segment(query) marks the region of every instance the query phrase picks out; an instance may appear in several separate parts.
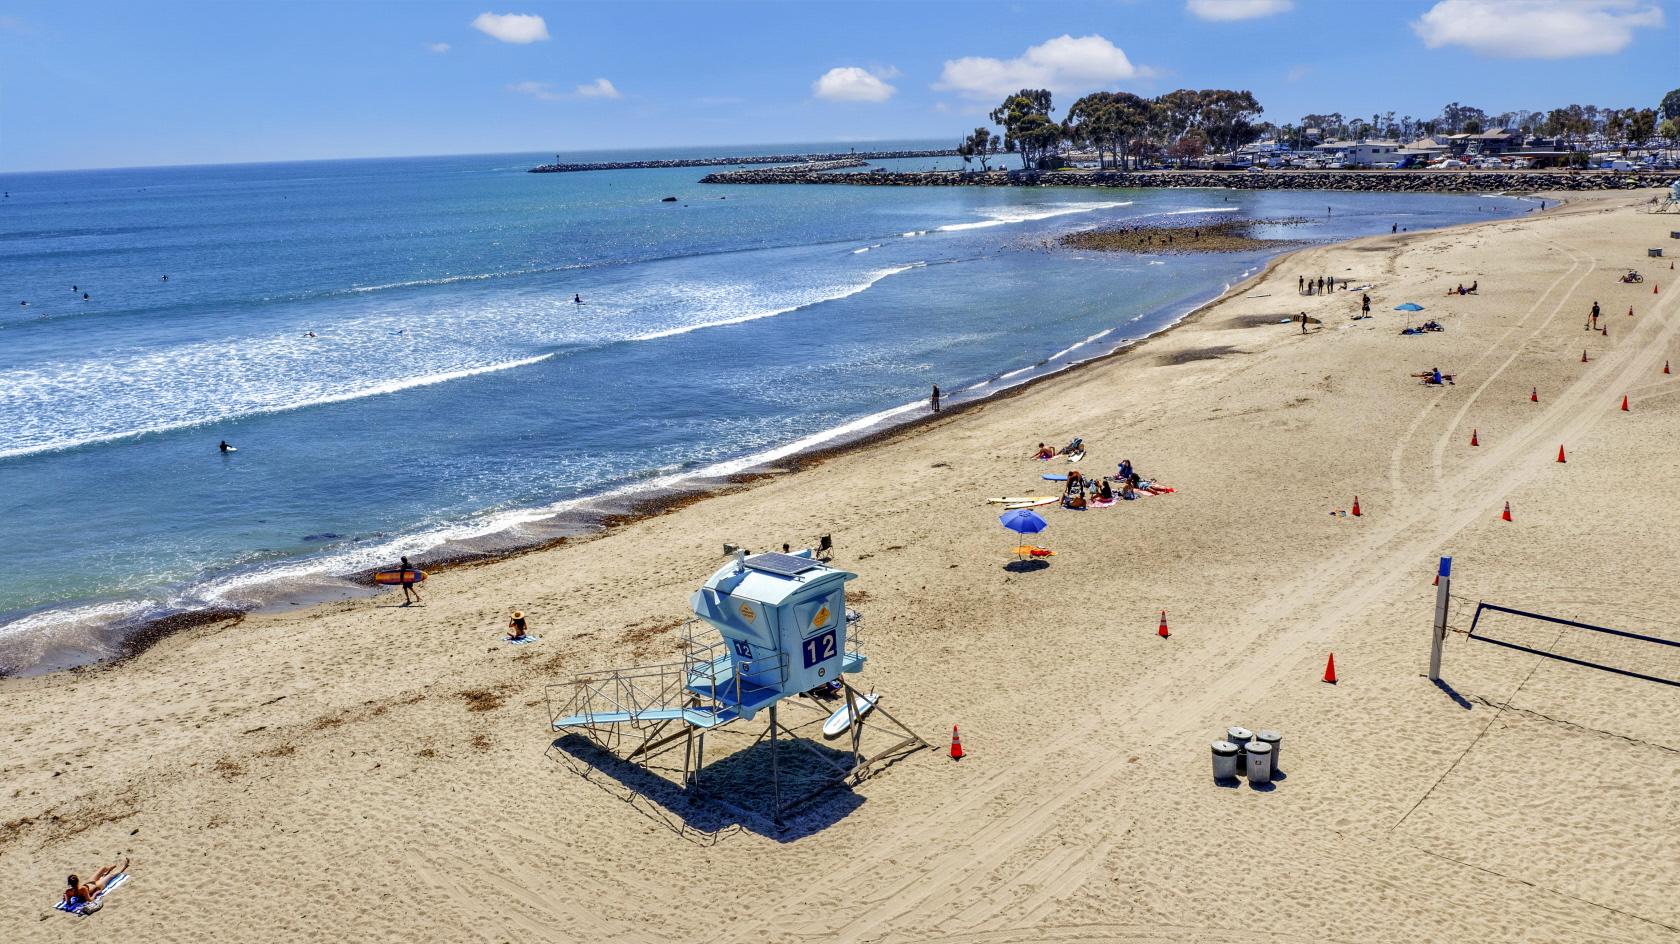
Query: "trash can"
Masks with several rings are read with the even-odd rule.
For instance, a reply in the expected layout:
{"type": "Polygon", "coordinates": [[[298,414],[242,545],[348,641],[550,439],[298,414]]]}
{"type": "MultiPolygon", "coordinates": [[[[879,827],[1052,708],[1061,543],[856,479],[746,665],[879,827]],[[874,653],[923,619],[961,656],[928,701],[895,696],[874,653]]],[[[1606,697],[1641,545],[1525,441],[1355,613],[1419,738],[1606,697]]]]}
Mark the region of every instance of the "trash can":
{"type": "Polygon", "coordinates": [[[1281,733],[1274,730],[1262,730],[1255,733],[1255,739],[1270,745],[1270,766],[1273,773],[1281,772],[1281,733]]]}
{"type": "Polygon", "coordinates": [[[1211,743],[1213,775],[1215,782],[1235,781],[1238,777],[1238,761],[1241,752],[1237,744],[1224,740],[1216,740],[1211,743]]]}
{"type": "Polygon", "coordinates": [[[1663,249],[1659,247],[1660,248],[1648,248],[1648,257],[1663,257],[1663,249]]]}
{"type": "Polygon", "coordinates": [[[1253,787],[1271,783],[1272,766],[1271,745],[1263,741],[1251,740],[1245,746],[1248,782],[1253,787]]]}
{"type": "Polygon", "coordinates": [[[1239,750],[1237,762],[1237,771],[1239,775],[1245,775],[1245,759],[1241,751],[1243,745],[1253,738],[1252,732],[1241,726],[1231,726],[1227,730],[1225,739],[1238,746],[1239,750]]]}

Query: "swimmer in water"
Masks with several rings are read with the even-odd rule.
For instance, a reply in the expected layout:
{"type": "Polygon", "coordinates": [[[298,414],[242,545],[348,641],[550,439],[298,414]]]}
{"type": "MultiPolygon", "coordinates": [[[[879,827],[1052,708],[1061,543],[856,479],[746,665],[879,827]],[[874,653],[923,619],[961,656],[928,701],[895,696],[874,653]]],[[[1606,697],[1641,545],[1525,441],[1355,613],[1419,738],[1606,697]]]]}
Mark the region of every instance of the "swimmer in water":
{"type": "Polygon", "coordinates": [[[169,276],[166,274],[161,276],[161,281],[165,282],[169,281],[169,276]]]}
{"type": "Polygon", "coordinates": [[[83,300],[90,300],[90,295],[85,292],[81,294],[83,300]]]}

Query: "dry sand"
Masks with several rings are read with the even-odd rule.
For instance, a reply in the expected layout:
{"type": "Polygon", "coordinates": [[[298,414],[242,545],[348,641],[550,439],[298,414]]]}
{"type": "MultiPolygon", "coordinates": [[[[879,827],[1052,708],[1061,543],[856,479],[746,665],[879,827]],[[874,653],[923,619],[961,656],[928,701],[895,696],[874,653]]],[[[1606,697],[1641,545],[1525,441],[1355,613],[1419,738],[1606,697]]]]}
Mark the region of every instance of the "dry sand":
{"type": "MultiPolygon", "coordinates": [[[[0,682],[6,751],[0,765],[0,940],[249,941],[1360,941],[1657,941],[1680,935],[1680,690],[1465,638],[1474,599],[1679,639],[1680,376],[1660,373],[1666,357],[1680,360],[1680,283],[1646,254],[1680,219],[1645,214],[1635,195],[1614,193],[1515,220],[1304,250],[1185,325],[1130,352],[857,451],[582,542],[435,577],[420,608],[383,597],[190,630],[124,665],[0,682]],[[807,811],[786,834],[672,797],[626,803],[620,779],[584,779],[547,756],[545,686],[587,669],[667,658],[690,591],[721,562],[720,544],[797,545],[831,530],[866,619],[870,669],[859,679],[941,751],[921,753],[807,811]],[[1084,470],[1106,472],[1123,456],[1180,492],[1084,513],[1049,510],[1044,542],[1061,552],[1047,569],[1014,573],[988,495],[1043,492],[1032,445],[1080,435],[1092,449],[1084,470]],[[1231,723],[1283,730],[1282,779],[1271,792],[1210,782],[1208,741],[1231,723]],[[85,921],[49,912],[63,874],[132,853],[134,879],[85,921]],[[1437,554],[1457,560],[1443,689],[1424,678],[1437,554]],[[1376,318],[1354,322],[1358,293],[1297,297],[1300,273],[1371,282],[1376,318]],[[525,609],[542,643],[513,649],[496,641],[510,607],[525,609]],[[1401,338],[1404,300],[1420,301],[1447,332],[1401,338]],[[1425,388],[1407,375],[1437,365],[1459,377],[1454,387],[1425,388]],[[969,757],[955,764],[942,755],[951,723],[960,721],[969,757]],[[1309,333],[1265,320],[1305,311],[1323,322],[1309,333]],[[1581,327],[1593,300],[1603,303],[1608,338],[1581,327]],[[1475,278],[1479,296],[1444,298],[1442,289],[1475,278]],[[1644,286],[1617,283],[1628,265],[1648,272],[1644,286]],[[1154,634],[1159,609],[1169,611],[1171,639],[1154,634]],[[1333,650],[1341,684],[1319,681],[1333,650]],[[1331,516],[1359,496],[1363,518],[1331,516]]],[[[1536,648],[1680,680],[1680,650],[1503,617],[1495,629],[1536,648]]],[[[725,790],[755,768],[717,758],[725,790]]]]}

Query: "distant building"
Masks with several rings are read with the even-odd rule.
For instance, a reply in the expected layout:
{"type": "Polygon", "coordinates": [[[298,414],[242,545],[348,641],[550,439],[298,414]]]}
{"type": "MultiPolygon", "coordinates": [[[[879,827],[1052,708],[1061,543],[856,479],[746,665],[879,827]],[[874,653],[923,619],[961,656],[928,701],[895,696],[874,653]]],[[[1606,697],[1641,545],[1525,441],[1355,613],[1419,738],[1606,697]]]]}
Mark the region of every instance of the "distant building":
{"type": "Polygon", "coordinates": [[[1396,153],[1401,148],[1397,141],[1361,141],[1332,141],[1316,145],[1313,150],[1323,156],[1350,167],[1369,167],[1382,163],[1389,163],[1397,161],[1396,153]]]}

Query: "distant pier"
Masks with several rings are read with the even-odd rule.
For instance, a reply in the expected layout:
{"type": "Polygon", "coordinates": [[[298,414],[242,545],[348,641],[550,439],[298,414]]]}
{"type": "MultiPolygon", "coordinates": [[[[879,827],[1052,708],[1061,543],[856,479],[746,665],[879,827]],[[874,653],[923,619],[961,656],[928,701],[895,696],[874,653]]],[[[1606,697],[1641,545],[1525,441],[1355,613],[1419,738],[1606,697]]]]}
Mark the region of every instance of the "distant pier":
{"type": "MultiPolygon", "coordinates": [[[[610,162],[553,163],[530,168],[529,173],[559,173],[606,170],[731,166],[737,165],[831,163],[835,162],[954,156],[958,152],[954,149],[874,151],[816,154],[791,154],[610,162]]],[[[861,166],[858,162],[838,166],[861,166]]]]}

